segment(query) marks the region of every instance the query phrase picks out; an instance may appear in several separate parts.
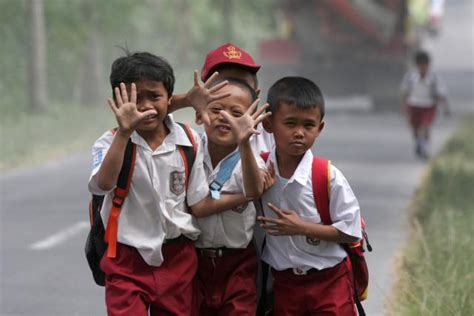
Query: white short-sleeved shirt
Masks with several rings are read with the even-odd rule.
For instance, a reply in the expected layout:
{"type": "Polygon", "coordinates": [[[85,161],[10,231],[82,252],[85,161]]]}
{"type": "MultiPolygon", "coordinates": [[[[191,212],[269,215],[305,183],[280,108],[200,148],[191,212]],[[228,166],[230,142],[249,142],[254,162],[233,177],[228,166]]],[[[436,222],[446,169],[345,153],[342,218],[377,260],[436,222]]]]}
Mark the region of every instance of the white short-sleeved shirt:
{"type": "Polygon", "coordinates": [[[255,154],[259,156],[261,153],[270,152],[274,147],[275,149],[275,144],[274,137],[272,133],[268,133],[263,127],[263,123],[261,123],[257,125],[257,131],[260,133],[257,135],[253,135],[250,140],[252,148],[255,154]]]}
{"type": "MultiPolygon", "coordinates": [[[[184,187],[184,178],[185,166],[177,145],[184,146],[193,146],[181,126],[173,122],[172,117],[166,117],[165,123],[170,132],[156,150],[152,151],[144,139],[135,131],[131,136],[132,142],[136,144],[136,160],[130,190],[121,210],[118,225],[118,242],[137,248],[146,263],[153,266],[160,266],[163,261],[161,249],[164,240],[178,237],[182,234],[191,239],[196,240],[200,233],[196,225],[195,220],[187,210],[186,205],[194,205],[209,194],[208,185],[204,178],[202,143],[198,134],[194,130],[193,133],[197,146],[196,158],[189,176],[188,188],[187,193],[184,187]]],[[[93,146],[93,168],[89,182],[89,191],[94,194],[105,195],[101,213],[104,224],[106,226],[111,207],[111,200],[113,196],[113,190],[107,192],[100,190],[97,184],[97,173],[106,154],[115,136],[109,131],[100,137],[93,146]]]]}
{"type": "Polygon", "coordinates": [[[402,94],[407,97],[407,103],[412,106],[428,108],[434,106],[438,97],[445,96],[446,94],[446,89],[434,72],[428,72],[422,79],[418,71],[412,70],[405,75],[403,79],[400,87],[402,94]]]}
{"type": "MultiPolygon", "coordinates": [[[[253,203],[249,202],[239,207],[206,217],[197,219],[198,226],[202,232],[196,243],[196,247],[201,248],[217,248],[221,247],[234,248],[245,248],[251,242],[253,235],[253,231],[256,220],[256,211],[253,203]]],[[[245,194],[242,171],[241,161],[239,160],[235,167],[229,180],[225,182],[221,192],[236,193],[241,193],[245,194]]],[[[204,151],[204,167],[209,184],[216,178],[221,166],[221,163],[225,158],[213,169],[211,159],[208,151],[207,144],[207,138],[204,132],[202,136],[204,151]]],[[[257,165],[261,169],[265,169],[265,164],[263,160],[260,156],[256,156],[257,165]]]]}
{"type": "MultiPolygon", "coordinates": [[[[282,270],[290,268],[297,268],[306,271],[312,268],[323,269],[335,266],[346,257],[346,253],[338,242],[321,241],[316,245],[308,243],[307,238],[301,235],[285,236],[275,236],[267,235],[267,240],[262,259],[276,270],[282,270]]],[[[315,204],[312,186],[312,167],[313,155],[310,149],[306,152],[292,177],[287,180],[280,178],[274,149],[270,154],[267,162],[274,161],[278,178],[277,182],[262,196],[262,202],[265,217],[278,217],[266,204],[271,203],[279,208],[293,210],[305,221],[315,223],[322,223],[315,204]]],[[[360,239],[361,235],[361,221],[358,201],[344,176],[338,169],[331,165],[330,184],[330,214],[333,226],[342,232],[360,239]]]]}

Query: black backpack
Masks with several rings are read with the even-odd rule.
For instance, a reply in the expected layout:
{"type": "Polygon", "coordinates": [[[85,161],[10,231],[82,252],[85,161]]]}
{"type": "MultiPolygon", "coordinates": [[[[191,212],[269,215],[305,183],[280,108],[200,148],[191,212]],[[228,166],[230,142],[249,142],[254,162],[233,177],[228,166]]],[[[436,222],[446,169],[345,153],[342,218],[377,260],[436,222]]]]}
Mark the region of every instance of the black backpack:
{"type": "MultiPolygon", "coordinates": [[[[95,283],[100,286],[105,286],[105,274],[100,267],[100,261],[107,250],[110,257],[115,257],[115,244],[110,247],[106,241],[106,228],[102,220],[100,213],[102,207],[104,196],[93,194],[89,206],[89,216],[91,227],[86,240],[85,247],[85,252],[87,261],[92,272],[95,283]]],[[[135,164],[136,146],[129,138],[125,151],[123,164],[117,181],[117,185],[114,191],[114,196],[112,200],[112,208],[116,208],[117,212],[117,217],[128,193],[132,177],[135,164]]],[[[177,123],[182,127],[192,144],[192,147],[186,146],[177,146],[185,163],[185,168],[186,190],[190,171],[193,166],[196,154],[196,144],[192,133],[188,125],[177,123]]],[[[116,242],[116,231],[114,231],[115,235],[116,242]]]]}

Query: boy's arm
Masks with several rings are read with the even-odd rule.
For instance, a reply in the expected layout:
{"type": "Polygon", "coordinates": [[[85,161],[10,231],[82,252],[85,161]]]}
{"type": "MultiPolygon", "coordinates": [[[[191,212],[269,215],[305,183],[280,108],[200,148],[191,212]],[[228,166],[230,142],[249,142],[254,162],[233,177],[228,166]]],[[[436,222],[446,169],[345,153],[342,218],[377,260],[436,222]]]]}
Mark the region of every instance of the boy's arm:
{"type": "Polygon", "coordinates": [[[307,222],[300,218],[295,211],[281,209],[268,202],[268,206],[277,214],[278,218],[263,217],[259,216],[258,219],[261,223],[261,227],[265,229],[270,235],[280,236],[281,235],[303,235],[321,240],[330,241],[338,243],[351,243],[357,241],[358,238],[345,234],[333,226],[307,222]]]}
{"type": "Polygon", "coordinates": [[[195,109],[195,111],[201,114],[204,123],[209,124],[209,119],[206,108],[209,103],[229,96],[229,93],[224,93],[220,94],[219,92],[221,88],[228,84],[228,82],[224,81],[214,86],[212,85],[218,76],[218,72],[214,72],[202,86],[199,81],[198,72],[194,70],[194,86],[185,94],[179,94],[172,97],[170,105],[168,107],[168,114],[183,108],[191,106],[195,109]]]}
{"type": "Polygon", "coordinates": [[[268,104],[266,104],[258,110],[256,110],[259,100],[257,99],[241,117],[234,117],[222,110],[221,113],[225,119],[230,125],[233,133],[237,140],[240,153],[242,168],[242,175],[246,197],[253,199],[258,197],[263,193],[264,185],[264,180],[258,166],[252,149],[250,143],[250,137],[258,132],[255,128],[258,124],[272,113],[269,112],[262,114],[268,106],[268,104]]]}
{"type": "Polygon", "coordinates": [[[101,165],[97,174],[97,184],[100,189],[105,191],[109,191],[115,187],[123,162],[123,158],[126,146],[129,138],[140,121],[147,118],[148,116],[157,114],[155,110],[150,110],[143,112],[138,112],[136,105],[136,99],[137,95],[135,83],[131,83],[131,95],[129,100],[125,84],[121,83],[120,88],[116,87],[115,90],[116,102],[109,97],[108,103],[116,118],[118,125],[117,132],[107,153],[101,165]]]}
{"type": "Polygon", "coordinates": [[[239,206],[250,201],[242,194],[237,194],[223,193],[218,200],[214,199],[209,195],[194,205],[190,206],[191,212],[193,215],[199,218],[208,216],[228,210],[239,206]]]}

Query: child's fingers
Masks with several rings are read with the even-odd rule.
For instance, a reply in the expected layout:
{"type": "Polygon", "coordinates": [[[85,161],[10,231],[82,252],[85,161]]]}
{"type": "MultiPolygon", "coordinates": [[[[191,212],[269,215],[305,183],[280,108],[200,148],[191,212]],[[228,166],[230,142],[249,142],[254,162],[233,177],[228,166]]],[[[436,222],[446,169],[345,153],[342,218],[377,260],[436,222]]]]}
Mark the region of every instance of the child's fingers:
{"type": "Polygon", "coordinates": [[[135,83],[132,83],[131,86],[131,97],[130,102],[136,104],[137,96],[136,86],[135,83]]]}
{"type": "Polygon", "coordinates": [[[198,70],[194,70],[194,86],[199,86],[199,81],[198,70]]]}
{"type": "Polygon", "coordinates": [[[283,214],[282,210],[270,203],[267,203],[268,207],[272,209],[278,216],[280,218],[284,217],[283,216],[283,214]]]}
{"type": "Polygon", "coordinates": [[[116,113],[118,109],[115,103],[112,98],[108,98],[107,101],[108,104],[111,109],[114,113],[114,114],[116,113]]]}
{"type": "MultiPolygon", "coordinates": [[[[256,118],[264,112],[269,106],[269,105],[270,104],[266,103],[256,111],[253,115],[254,118],[256,118]]],[[[266,113],[270,113],[272,112],[268,112],[266,113]]]]}
{"type": "Polygon", "coordinates": [[[215,79],[216,79],[219,74],[217,71],[215,72],[205,81],[204,86],[205,88],[209,88],[212,84],[215,79]]]}
{"type": "Polygon", "coordinates": [[[208,126],[211,124],[210,121],[209,115],[208,115],[207,111],[202,111],[201,114],[201,118],[204,124],[208,126]]]}
{"type": "Polygon", "coordinates": [[[247,113],[251,113],[255,112],[256,109],[260,100],[260,99],[257,98],[251,105],[247,111],[247,113]]]}
{"type": "Polygon", "coordinates": [[[274,178],[275,180],[276,176],[275,167],[273,161],[270,161],[269,168],[268,167],[269,174],[273,180],[274,178]]]}
{"type": "Polygon", "coordinates": [[[225,111],[222,110],[218,113],[220,113],[226,122],[228,122],[232,121],[232,116],[225,111]]]}
{"type": "Polygon", "coordinates": [[[226,80],[210,88],[209,91],[211,93],[213,93],[219,90],[228,84],[228,81],[226,80]]]}
{"type": "Polygon", "coordinates": [[[121,96],[120,89],[117,87],[116,86],[114,90],[115,92],[116,100],[117,104],[117,108],[120,108],[123,103],[122,97],[121,96]]]}
{"type": "Polygon", "coordinates": [[[122,99],[124,103],[128,103],[129,102],[128,97],[127,91],[126,89],[126,85],[124,83],[120,83],[120,86],[122,99]]]}
{"type": "Polygon", "coordinates": [[[151,109],[149,110],[148,110],[144,112],[139,112],[139,119],[142,120],[143,120],[149,117],[150,116],[156,115],[157,114],[156,110],[152,109],[151,109]]]}
{"type": "Polygon", "coordinates": [[[221,93],[223,94],[214,95],[210,97],[210,99],[209,103],[211,102],[225,98],[231,95],[231,93],[221,93]]]}
{"type": "Polygon", "coordinates": [[[264,114],[257,117],[255,120],[254,126],[258,125],[260,123],[267,118],[271,116],[271,112],[268,112],[264,114]]]}

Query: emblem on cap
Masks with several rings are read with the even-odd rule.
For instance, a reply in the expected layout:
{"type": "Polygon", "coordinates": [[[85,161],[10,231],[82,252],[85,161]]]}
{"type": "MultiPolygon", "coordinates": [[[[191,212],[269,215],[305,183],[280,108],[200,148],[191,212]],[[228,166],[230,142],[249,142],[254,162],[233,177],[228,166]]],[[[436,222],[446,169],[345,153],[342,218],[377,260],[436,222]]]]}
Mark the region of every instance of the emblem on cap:
{"type": "Polygon", "coordinates": [[[185,172],[175,171],[174,171],[170,173],[170,191],[177,195],[178,195],[184,192],[185,186],[185,172]]]}
{"type": "Polygon", "coordinates": [[[307,243],[314,246],[318,246],[320,244],[320,240],[315,238],[310,237],[306,237],[306,239],[307,243]]]}
{"type": "Polygon", "coordinates": [[[226,51],[223,52],[224,56],[228,58],[229,59],[240,59],[242,55],[242,52],[238,50],[233,46],[228,46],[226,51]]]}

